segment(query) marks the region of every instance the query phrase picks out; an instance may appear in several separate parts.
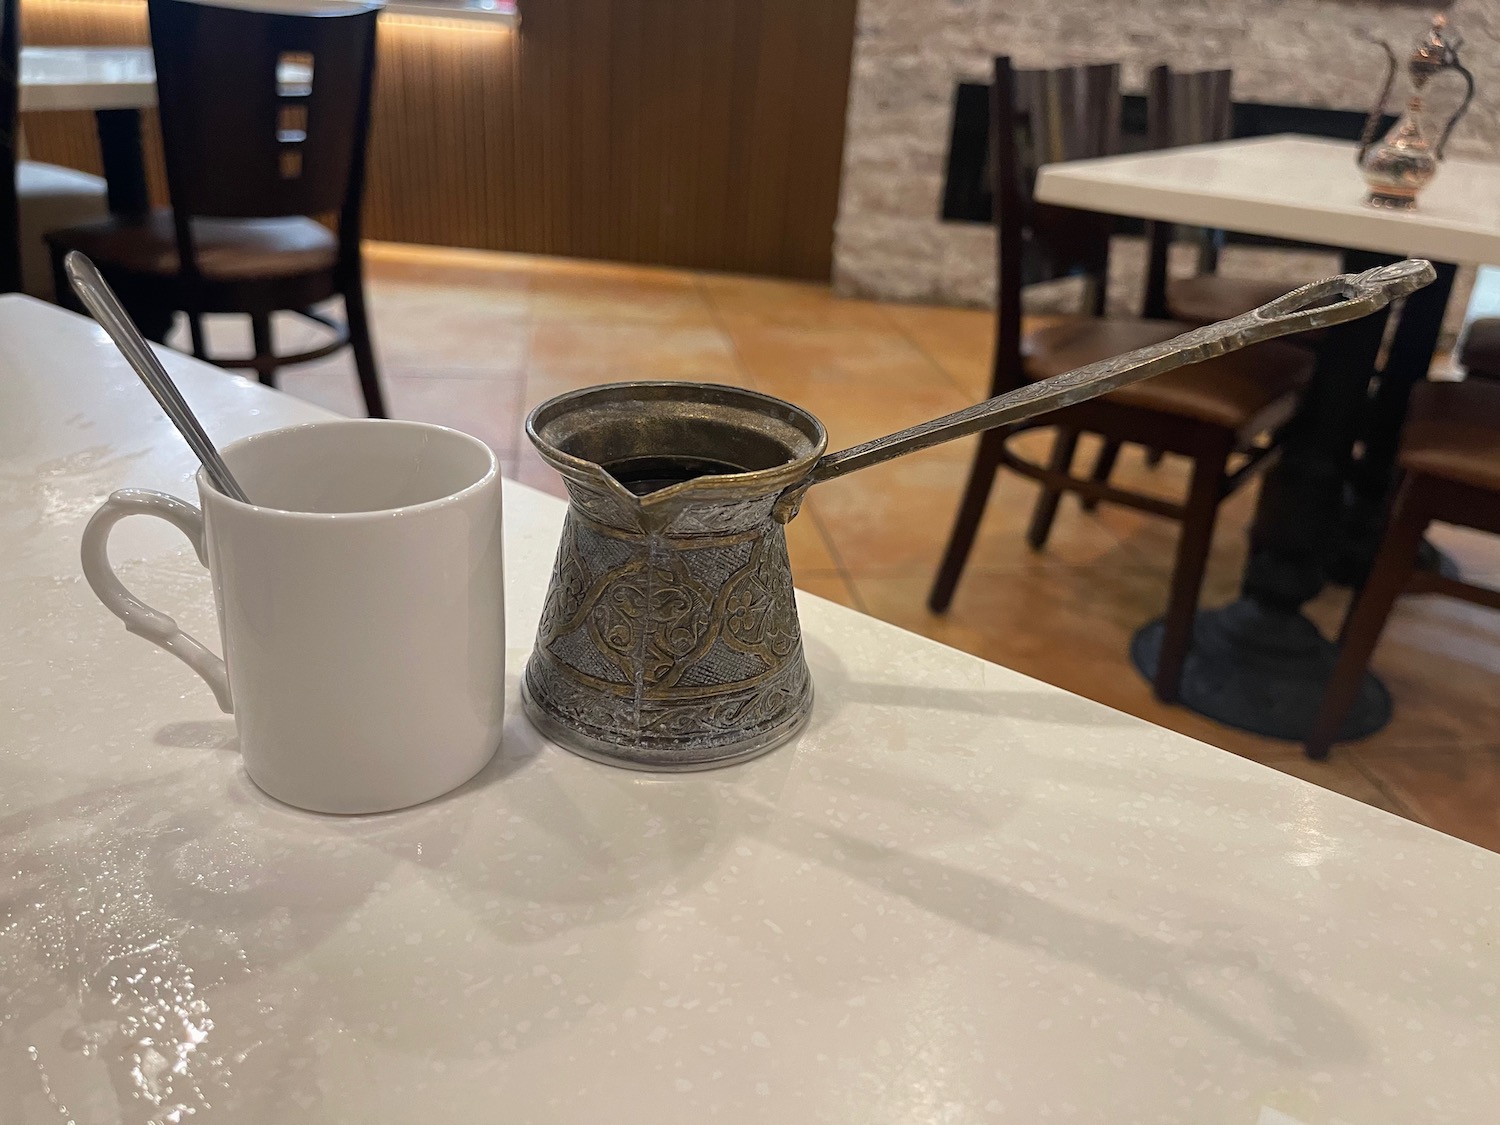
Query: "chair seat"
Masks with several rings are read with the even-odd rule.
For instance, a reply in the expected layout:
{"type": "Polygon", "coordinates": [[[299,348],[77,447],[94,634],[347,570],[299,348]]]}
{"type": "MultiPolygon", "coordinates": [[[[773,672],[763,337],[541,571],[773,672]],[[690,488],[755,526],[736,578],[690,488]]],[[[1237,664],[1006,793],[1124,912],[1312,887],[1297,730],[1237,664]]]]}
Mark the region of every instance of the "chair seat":
{"type": "Polygon", "coordinates": [[[48,300],[54,299],[52,269],[45,236],[51,230],[103,218],[108,214],[106,183],[102,178],[75,169],[34,161],[19,161],[16,166],[16,180],[22,288],[28,294],[48,300]]]}
{"type": "MultiPolygon", "coordinates": [[[[1306,283],[1300,280],[1284,279],[1256,280],[1225,277],[1217,274],[1202,274],[1194,277],[1171,280],[1167,283],[1167,308],[1171,317],[1197,325],[1204,325],[1238,316],[1262,305],[1306,283]]],[[[1318,330],[1300,334],[1304,337],[1316,335],[1318,330]]]]}
{"type": "MultiPolygon", "coordinates": [[[[1313,373],[1314,359],[1309,351],[1273,340],[1177,369],[1107,395],[1106,401],[1186,417],[1240,432],[1265,416],[1272,407],[1301,389],[1313,373]]],[[[1027,377],[1036,380],[1048,378],[1090,363],[1167,340],[1195,327],[1176,321],[1077,317],[1030,333],[1021,343],[1027,377]]]]}
{"type": "MultiPolygon", "coordinates": [[[[336,263],[338,244],[334,234],[314,219],[295,217],[244,219],[195,218],[192,222],[199,268],[205,279],[232,282],[288,278],[328,270],[336,263]]],[[[110,218],[50,233],[49,242],[63,250],[80,250],[101,266],[157,277],[173,277],[180,269],[171,211],[157,210],[141,223],[110,218]]]]}
{"type": "Polygon", "coordinates": [[[1471,376],[1477,375],[1482,377],[1500,379],[1500,317],[1480,318],[1470,324],[1459,354],[1459,361],[1471,376]]]}
{"type": "Polygon", "coordinates": [[[1408,470],[1500,492],[1500,383],[1473,379],[1462,382],[1420,383],[1413,390],[1410,409],[1404,432],[1400,463],[1408,470]]]}

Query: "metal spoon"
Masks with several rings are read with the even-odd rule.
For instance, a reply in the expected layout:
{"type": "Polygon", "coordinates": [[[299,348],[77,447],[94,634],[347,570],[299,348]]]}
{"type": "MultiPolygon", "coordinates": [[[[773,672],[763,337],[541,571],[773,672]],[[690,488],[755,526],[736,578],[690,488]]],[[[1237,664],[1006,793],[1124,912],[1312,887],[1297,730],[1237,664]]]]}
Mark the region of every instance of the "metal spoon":
{"type": "Polygon", "coordinates": [[[91,261],[79,251],[71,251],[65,256],[64,265],[73,289],[88,310],[105,330],[196,454],[216,488],[227,496],[245,503],[249,500],[154,352],[137,328],[114,292],[91,261]]]}

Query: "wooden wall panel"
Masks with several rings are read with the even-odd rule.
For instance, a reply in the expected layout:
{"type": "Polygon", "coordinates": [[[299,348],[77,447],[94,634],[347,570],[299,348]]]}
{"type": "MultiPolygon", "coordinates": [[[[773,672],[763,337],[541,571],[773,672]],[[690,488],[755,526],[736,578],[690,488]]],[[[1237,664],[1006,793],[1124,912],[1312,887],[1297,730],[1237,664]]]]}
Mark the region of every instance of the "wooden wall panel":
{"type": "MultiPolygon", "coordinates": [[[[479,24],[383,17],[368,184],[367,231],[372,238],[817,278],[829,276],[856,0],[523,0],[523,26],[516,31],[479,24]]],[[[139,0],[23,0],[23,35],[32,44],[147,42],[145,7],[139,0]]],[[[38,114],[23,121],[34,157],[97,171],[99,160],[90,114],[38,114]]],[[[154,196],[164,202],[164,185],[154,120],[147,123],[154,196]]]]}

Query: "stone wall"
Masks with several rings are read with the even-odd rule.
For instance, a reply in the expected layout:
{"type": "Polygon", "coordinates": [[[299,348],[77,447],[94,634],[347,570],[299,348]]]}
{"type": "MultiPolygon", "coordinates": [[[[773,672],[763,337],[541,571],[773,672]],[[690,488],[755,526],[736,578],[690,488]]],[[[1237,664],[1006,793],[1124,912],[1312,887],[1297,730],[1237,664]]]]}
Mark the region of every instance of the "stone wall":
{"type": "MultiPolygon", "coordinates": [[[[1126,90],[1140,90],[1148,68],[1166,60],[1187,69],[1229,66],[1235,70],[1234,95],[1241,100],[1365,110],[1376,91],[1384,60],[1378,48],[1358,38],[1371,33],[1401,48],[1423,31],[1432,9],[1400,3],[1347,0],[860,0],[834,264],[835,286],[843,293],[934,303],[982,305],[993,302],[993,232],[985,226],[938,221],[954,84],[962,80],[985,81],[994,55],[1008,52],[1022,68],[1120,59],[1126,90]]],[[[1459,0],[1447,10],[1468,45],[1462,55],[1477,79],[1479,96],[1451,142],[1450,153],[1500,160],[1500,0],[1459,0]]],[[[1268,252],[1230,249],[1223,269],[1254,274],[1267,268],[1268,252]]],[[[1126,267],[1112,304],[1128,303],[1136,276],[1126,267]]]]}

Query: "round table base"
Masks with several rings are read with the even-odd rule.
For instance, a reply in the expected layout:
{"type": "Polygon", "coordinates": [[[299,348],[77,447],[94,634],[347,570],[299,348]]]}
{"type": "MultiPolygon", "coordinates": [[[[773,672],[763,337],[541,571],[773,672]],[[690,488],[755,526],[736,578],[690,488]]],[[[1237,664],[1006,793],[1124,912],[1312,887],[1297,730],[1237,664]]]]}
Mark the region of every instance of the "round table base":
{"type": "MultiPolygon", "coordinates": [[[[1222,608],[1197,613],[1193,642],[1185,663],[1178,701],[1190,710],[1231,727],[1274,738],[1301,742],[1311,729],[1336,660],[1337,648],[1302,614],[1268,610],[1252,600],[1241,599],[1222,608]]],[[[1378,679],[1366,672],[1358,698],[1339,735],[1339,741],[1363,738],[1380,730],[1391,720],[1390,693],[1378,679]]],[[[1164,624],[1160,618],[1142,627],[1134,636],[1129,650],[1133,664],[1150,680],[1155,676],[1164,624]]]]}

